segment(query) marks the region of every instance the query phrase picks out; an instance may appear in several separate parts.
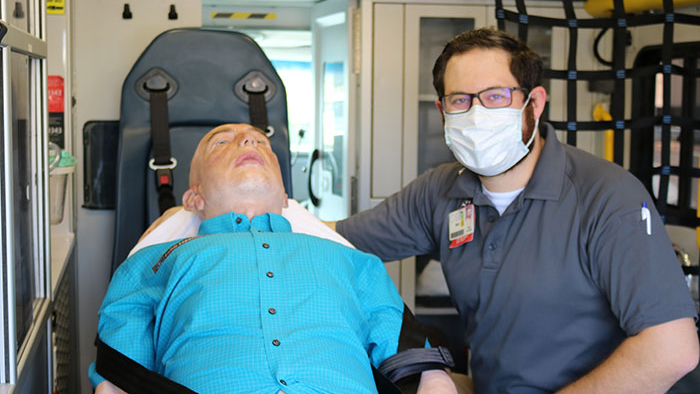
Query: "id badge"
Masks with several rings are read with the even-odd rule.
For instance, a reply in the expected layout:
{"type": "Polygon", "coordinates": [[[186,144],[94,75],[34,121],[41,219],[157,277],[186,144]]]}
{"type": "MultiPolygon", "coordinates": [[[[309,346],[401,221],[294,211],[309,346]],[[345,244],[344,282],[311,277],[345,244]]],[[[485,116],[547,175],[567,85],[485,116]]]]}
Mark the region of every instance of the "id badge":
{"type": "Polygon", "coordinates": [[[455,248],[463,244],[473,240],[475,213],[473,204],[469,203],[450,213],[448,217],[449,229],[449,239],[451,242],[449,248],[455,248]]]}

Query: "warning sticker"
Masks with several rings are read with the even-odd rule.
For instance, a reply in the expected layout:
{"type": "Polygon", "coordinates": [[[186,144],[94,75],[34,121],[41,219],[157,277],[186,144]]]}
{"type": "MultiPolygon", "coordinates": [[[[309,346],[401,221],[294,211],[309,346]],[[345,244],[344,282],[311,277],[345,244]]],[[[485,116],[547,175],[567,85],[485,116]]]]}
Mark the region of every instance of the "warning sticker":
{"type": "Polygon", "coordinates": [[[226,19],[249,20],[276,20],[276,13],[261,13],[239,12],[214,12],[209,15],[213,19],[226,19]]]}
{"type": "Polygon", "coordinates": [[[48,14],[52,14],[63,15],[65,12],[65,0],[47,0],[47,12],[48,14]]]}

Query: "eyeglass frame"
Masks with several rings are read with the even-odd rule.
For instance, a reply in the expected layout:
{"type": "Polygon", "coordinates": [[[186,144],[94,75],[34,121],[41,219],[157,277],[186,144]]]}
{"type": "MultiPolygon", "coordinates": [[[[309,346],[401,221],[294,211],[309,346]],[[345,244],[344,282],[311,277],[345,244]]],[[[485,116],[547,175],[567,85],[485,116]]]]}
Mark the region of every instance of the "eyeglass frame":
{"type": "Polygon", "coordinates": [[[520,87],[491,87],[476,93],[457,93],[445,95],[439,98],[441,104],[443,109],[446,114],[457,114],[464,113],[468,111],[473,107],[474,103],[474,98],[478,99],[482,106],[486,108],[494,109],[499,108],[504,108],[510,106],[513,98],[512,93],[515,91],[521,91],[525,94],[531,90],[526,88],[520,87]],[[483,93],[494,89],[504,89],[509,91],[509,102],[503,106],[495,107],[489,107],[483,102],[479,96],[483,93]],[[444,98],[452,96],[458,96],[460,95],[469,97],[470,103],[469,108],[460,111],[452,112],[448,112],[445,103],[444,98]]]}

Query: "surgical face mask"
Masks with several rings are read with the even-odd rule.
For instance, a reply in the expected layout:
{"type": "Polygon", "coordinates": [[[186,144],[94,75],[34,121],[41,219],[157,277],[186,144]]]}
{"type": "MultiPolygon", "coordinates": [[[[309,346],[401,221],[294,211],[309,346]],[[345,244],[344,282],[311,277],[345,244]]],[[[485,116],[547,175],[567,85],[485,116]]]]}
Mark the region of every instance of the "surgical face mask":
{"type": "Polygon", "coordinates": [[[527,144],[522,143],[522,112],[529,102],[529,95],[522,109],[506,108],[488,109],[481,106],[474,106],[466,112],[458,114],[445,114],[445,123],[444,127],[446,143],[459,162],[473,172],[483,176],[492,176],[500,174],[510,169],[526,155],[537,131],[539,118],[536,122],[535,127],[527,144]]]}

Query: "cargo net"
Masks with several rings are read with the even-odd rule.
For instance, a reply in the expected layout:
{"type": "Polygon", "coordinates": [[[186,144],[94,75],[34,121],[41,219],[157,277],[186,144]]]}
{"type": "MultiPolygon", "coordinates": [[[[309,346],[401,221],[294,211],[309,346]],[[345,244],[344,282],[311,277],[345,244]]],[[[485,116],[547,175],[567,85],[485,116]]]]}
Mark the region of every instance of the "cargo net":
{"type": "MultiPolygon", "coordinates": [[[[698,108],[698,57],[700,53],[700,43],[673,44],[675,24],[700,25],[700,16],[676,13],[672,0],[663,0],[663,10],[654,13],[626,14],[622,0],[614,0],[611,18],[577,18],[572,0],[561,0],[566,18],[561,19],[528,14],[524,0],[516,0],[516,11],[505,9],[502,0],[496,0],[496,16],[499,29],[506,30],[506,21],[517,23],[518,37],[527,43],[529,28],[556,27],[568,29],[568,49],[567,69],[545,69],[544,79],[566,81],[566,114],[563,120],[549,120],[555,129],[566,133],[566,143],[576,146],[578,131],[614,131],[613,162],[623,166],[624,154],[624,130],[631,130],[630,171],[640,179],[655,198],[656,206],[666,223],[694,227],[700,226],[700,219],[696,216],[697,195],[692,199],[693,187],[700,175],[699,163],[692,163],[695,138],[700,142],[700,116],[698,108]],[[599,71],[579,70],[577,66],[579,29],[611,29],[613,33],[612,62],[606,62],[597,56],[609,69],[599,71]],[[577,81],[610,84],[610,121],[578,121],[577,116],[577,81]],[[646,62],[638,62],[630,69],[626,68],[625,49],[628,38],[628,29],[648,25],[663,25],[662,44],[652,50],[659,57],[646,62]],[[672,109],[672,76],[682,76],[684,82],[682,110],[672,109]],[[627,79],[631,79],[634,92],[632,97],[633,117],[625,119],[625,84],[627,79]],[[653,103],[658,73],[663,81],[663,107],[658,109],[653,103]],[[669,201],[669,180],[675,176],[673,190],[677,185],[679,193],[669,201]],[[680,160],[671,160],[672,141],[676,151],[680,142],[680,160]],[[638,81],[651,81],[647,92],[639,91],[638,81]],[[660,157],[654,158],[653,149],[659,150],[659,143],[654,140],[654,132],[660,140],[660,157]],[[652,105],[637,105],[636,100],[652,100],[652,105]],[[679,65],[678,57],[687,60],[679,65]],[[698,137],[694,137],[694,131],[698,131],[698,137]]],[[[598,35],[597,43],[604,31],[598,35]]]]}

